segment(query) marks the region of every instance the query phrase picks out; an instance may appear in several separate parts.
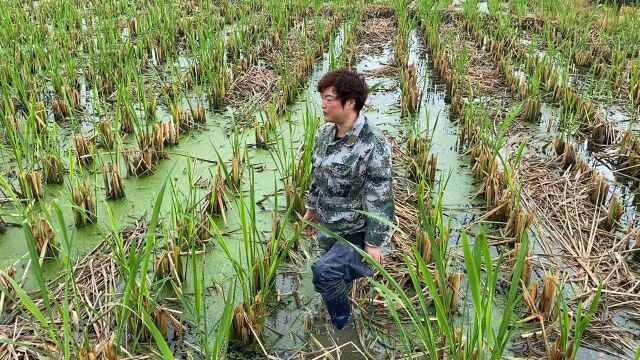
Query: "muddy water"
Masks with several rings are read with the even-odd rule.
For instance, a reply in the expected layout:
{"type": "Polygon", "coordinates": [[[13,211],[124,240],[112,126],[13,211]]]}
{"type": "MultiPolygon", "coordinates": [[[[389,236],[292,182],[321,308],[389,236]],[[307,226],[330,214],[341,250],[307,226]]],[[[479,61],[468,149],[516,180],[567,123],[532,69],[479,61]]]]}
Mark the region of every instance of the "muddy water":
{"type": "MultiPolygon", "coordinates": [[[[103,241],[103,232],[107,232],[109,227],[106,206],[111,207],[118,224],[122,227],[141,217],[151,214],[155,199],[167,177],[176,183],[176,188],[185,191],[189,188],[186,172],[188,163],[193,168],[194,182],[211,179],[215,173],[216,150],[225,161],[231,157],[231,138],[224,129],[234,122],[229,113],[219,114],[208,111],[207,130],[182,137],[179,146],[166,149],[171,159],[160,161],[154,173],[137,178],[131,177],[124,179],[126,198],[116,201],[103,202],[102,180],[100,174],[89,176],[89,181],[95,185],[96,196],[99,200],[97,209],[98,225],[75,229],[72,216],[67,186],[47,186],[45,203],[56,201],[62,205],[65,216],[65,226],[69,228],[73,241],[73,258],[81,258],[103,241]],[[199,161],[191,161],[190,157],[197,157],[199,161]]],[[[224,304],[214,285],[219,283],[225,288],[230,288],[233,270],[223,251],[212,243],[207,246],[207,254],[197,260],[196,274],[204,273],[206,316],[211,327],[218,321],[224,304]]],[[[256,225],[261,232],[268,233],[271,228],[271,212],[276,206],[272,195],[275,191],[275,180],[281,188],[280,178],[269,151],[253,148],[249,151],[250,163],[254,165],[256,198],[269,197],[263,204],[264,210],[257,213],[256,225]]],[[[304,111],[309,107],[318,117],[319,99],[315,91],[315,84],[321,75],[329,69],[329,58],[326,54],[317,67],[299,101],[291,110],[290,124],[284,118],[280,130],[287,142],[291,136],[294,149],[301,143],[303,129],[300,123],[304,111]]],[[[28,261],[27,250],[22,228],[10,227],[0,238],[1,266],[5,267],[11,263],[17,262],[19,277],[28,261]]],[[[289,317],[287,311],[276,311],[270,326],[284,334],[290,332],[302,334],[300,317],[289,317]]],[[[222,229],[231,232],[227,237],[233,255],[239,257],[240,241],[241,237],[238,233],[237,209],[231,204],[228,212],[229,226],[225,228],[220,220],[218,224],[222,229]]],[[[303,283],[300,288],[283,275],[278,281],[279,292],[296,292],[302,294],[300,298],[305,306],[316,298],[308,282],[303,283]]],[[[61,268],[57,259],[46,259],[43,266],[47,278],[54,278],[61,268]]],[[[171,209],[172,194],[168,186],[165,191],[161,214],[168,215],[171,209]]],[[[254,142],[252,130],[243,134],[243,141],[250,145],[254,142]]],[[[278,341],[267,336],[267,346],[278,348],[278,341]]],[[[159,105],[160,118],[168,117],[168,111],[159,105]]],[[[189,267],[186,279],[192,279],[194,269],[189,267]]],[[[190,281],[186,281],[185,293],[191,294],[190,281]]],[[[188,306],[184,309],[188,319],[193,318],[188,306]]],[[[301,277],[309,279],[308,265],[301,277]]],[[[286,294],[281,301],[286,304],[292,297],[286,294]]],[[[205,196],[205,189],[198,189],[199,197],[205,196]]],[[[32,287],[34,279],[28,278],[27,287],[32,287]]],[[[194,332],[190,342],[198,344],[194,332]]],[[[236,294],[236,301],[242,300],[239,290],[236,294]]],[[[339,35],[336,45],[338,49],[341,43],[339,35]]],[[[282,195],[278,201],[281,206],[284,202],[282,195]]],[[[14,219],[15,224],[19,224],[20,219],[14,219]]],[[[61,224],[51,224],[57,228],[61,224]]]]}
{"type": "MultiPolygon", "coordinates": [[[[454,220],[454,229],[459,229],[473,220],[482,211],[474,209],[483,203],[482,199],[471,199],[477,185],[472,177],[468,158],[458,153],[455,148],[459,125],[455,119],[450,119],[448,106],[444,101],[444,89],[433,76],[428,65],[428,55],[424,50],[418,34],[414,32],[411,37],[410,62],[418,63],[419,87],[424,89],[420,112],[413,121],[420,122],[426,131],[434,131],[432,151],[438,154],[438,173],[444,177],[451,175],[446,188],[445,204],[454,220]]],[[[108,202],[120,227],[151,212],[154,201],[167,176],[175,179],[178,189],[187,190],[188,184],[185,174],[189,155],[206,160],[195,162],[195,179],[211,179],[217,159],[214,149],[218,151],[223,159],[230,159],[230,137],[224,130],[233,119],[227,114],[209,114],[207,130],[182,138],[180,145],[167,149],[172,154],[170,159],[161,161],[153,175],[123,179],[127,198],[108,202]]],[[[277,281],[278,292],[284,295],[274,302],[266,324],[275,331],[265,330],[265,347],[279,354],[291,354],[310,340],[304,325],[306,318],[311,322],[310,332],[321,344],[330,345],[332,336],[338,346],[351,342],[360,346],[359,338],[354,328],[339,333],[328,330],[323,307],[311,284],[310,265],[318,255],[310,241],[310,259],[301,271],[283,272],[277,281]]],[[[369,86],[381,82],[383,87],[370,95],[365,112],[370,121],[399,141],[399,146],[404,146],[404,139],[412,125],[409,120],[400,118],[400,86],[397,77],[368,77],[369,86]]],[[[220,294],[215,291],[214,283],[228,288],[234,271],[218,245],[210,244],[195,271],[205,276],[207,316],[211,327],[219,319],[223,305],[220,294]]],[[[64,208],[66,224],[72,231],[74,242],[74,258],[82,257],[103,240],[97,225],[75,230],[65,186],[47,186],[47,201],[57,199],[64,208]]],[[[299,144],[302,134],[301,117],[306,108],[319,109],[319,99],[315,91],[315,85],[319,77],[329,69],[329,58],[327,53],[318,64],[298,102],[291,109],[291,127],[294,144],[299,144]]],[[[252,149],[250,153],[251,161],[256,167],[256,183],[257,199],[274,193],[274,180],[278,175],[268,150],[252,149]]],[[[26,264],[27,248],[20,228],[12,227],[0,238],[1,265],[5,267],[16,259],[23,258],[18,263],[19,269],[26,264]]],[[[382,55],[364,56],[357,65],[358,70],[370,70],[392,61],[392,50],[389,42],[382,55]]],[[[270,212],[276,204],[270,195],[258,217],[257,222],[259,229],[266,232],[270,231],[270,212]]],[[[56,259],[48,259],[44,264],[47,275],[52,278],[60,269],[56,259]]],[[[98,217],[102,228],[107,229],[105,203],[98,201],[98,217]]],[[[541,134],[547,126],[545,122],[554,116],[553,110],[543,107],[543,120],[537,129],[541,134]]],[[[346,345],[342,350],[342,358],[360,359],[363,355],[346,345]]],[[[169,214],[171,205],[171,194],[168,188],[164,195],[162,214],[169,214]]],[[[229,231],[237,230],[238,226],[233,205],[229,213],[229,231]]],[[[97,186],[97,199],[104,198],[101,177],[97,175],[91,179],[97,186]]],[[[238,250],[240,234],[229,234],[231,251],[238,250]]],[[[453,247],[460,244],[455,231],[451,239],[453,247]]],[[[470,308],[460,322],[468,321],[472,312],[470,308]]],[[[500,298],[494,305],[496,314],[500,314],[500,298]]],[[[253,143],[252,132],[246,134],[247,143],[253,143]]],[[[284,121],[280,128],[287,134],[289,127],[284,121]]],[[[190,294],[190,281],[186,281],[185,293],[190,294]]],[[[189,342],[197,344],[198,340],[192,335],[189,342]]],[[[187,279],[191,279],[193,269],[189,268],[187,279]]],[[[186,307],[185,311],[188,319],[193,318],[186,307]]],[[[380,357],[385,353],[378,347],[380,357]]]]}

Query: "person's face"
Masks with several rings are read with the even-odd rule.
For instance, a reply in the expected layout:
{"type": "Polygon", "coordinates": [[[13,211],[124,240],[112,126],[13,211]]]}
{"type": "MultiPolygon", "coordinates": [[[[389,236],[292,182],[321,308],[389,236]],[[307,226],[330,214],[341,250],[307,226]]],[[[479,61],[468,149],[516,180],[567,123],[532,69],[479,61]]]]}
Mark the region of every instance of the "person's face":
{"type": "Polygon", "coordinates": [[[322,101],[321,106],[323,113],[324,121],[332,123],[340,123],[344,121],[348,118],[349,111],[354,111],[354,99],[348,99],[344,106],[342,105],[341,101],[336,94],[333,86],[327,88],[321,93],[322,101]]]}

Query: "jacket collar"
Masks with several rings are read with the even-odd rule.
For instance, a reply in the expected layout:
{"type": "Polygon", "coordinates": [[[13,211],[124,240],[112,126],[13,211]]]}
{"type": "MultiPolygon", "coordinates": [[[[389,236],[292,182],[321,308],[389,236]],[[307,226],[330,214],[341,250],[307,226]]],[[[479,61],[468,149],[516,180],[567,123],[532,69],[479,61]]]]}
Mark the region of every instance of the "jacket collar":
{"type": "MultiPolygon", "coordinates": [[[[352,146],[354,145],[364,126],[366,125],[367,121],[366,117],[362,111],[361,111],[356,120],[353,126],[345,135],[340,141],[344,140],[346,146],[352,146]]],[[[333,134],[337,131],[337,125],[333,124],[334,131],[333,134]]]]}

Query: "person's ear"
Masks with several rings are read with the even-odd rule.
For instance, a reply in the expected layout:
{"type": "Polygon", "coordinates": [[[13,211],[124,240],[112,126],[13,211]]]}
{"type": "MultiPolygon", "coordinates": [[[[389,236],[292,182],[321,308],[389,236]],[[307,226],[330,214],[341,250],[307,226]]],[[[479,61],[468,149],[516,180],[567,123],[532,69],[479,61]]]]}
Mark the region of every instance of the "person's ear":
{"type": "Polygon", "coordinates": [[[355,101],[354,99],[350,99],[346,101],[345,108],[349,110],[354,110],[355,108],[355,101]]]}

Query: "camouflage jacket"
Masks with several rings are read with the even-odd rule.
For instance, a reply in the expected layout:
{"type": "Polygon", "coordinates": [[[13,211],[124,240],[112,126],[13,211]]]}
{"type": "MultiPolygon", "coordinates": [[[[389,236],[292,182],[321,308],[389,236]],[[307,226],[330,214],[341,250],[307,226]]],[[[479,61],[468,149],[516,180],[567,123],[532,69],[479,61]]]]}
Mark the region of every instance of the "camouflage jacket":
{"type": "MultiPolygon", "coordinates": [[[[359,210],[374,213],[393,222],[394,218],[394,205],[391,161],[391,145],[367,120],[361,112],[353,127],[342,139],[335,140],[337,125],[330,123],[325,124],[318,129],[312,159],[312,181],[305,205],[307,209],[317,210],[319,224],[340,235],[364,231],[366,244],[379,247],[390,235],[390,227],[381,222],[357,212],[359,210]]],[[[319,247],[327,251],[336,241],[327,234],[319,231],[317,236],[319,247]]]]}

